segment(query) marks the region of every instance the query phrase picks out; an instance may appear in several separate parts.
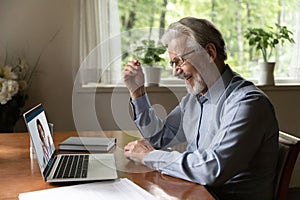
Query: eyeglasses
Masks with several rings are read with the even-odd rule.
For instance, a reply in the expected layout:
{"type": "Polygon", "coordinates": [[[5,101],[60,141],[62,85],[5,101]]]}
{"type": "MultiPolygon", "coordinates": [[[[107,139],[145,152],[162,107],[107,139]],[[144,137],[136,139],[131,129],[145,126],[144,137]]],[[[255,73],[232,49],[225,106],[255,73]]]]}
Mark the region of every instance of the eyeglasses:
{"type": "Polygon", "coordinates": [[[191,50],[193,51],[190,51],[186,53],[179,56],[174,57],[170,62],[170,66],[173,68],[180,67],[185,63],[186,59],[184,59],[184,57],[194,52],[195,52],[195,50],[191,50]]]}

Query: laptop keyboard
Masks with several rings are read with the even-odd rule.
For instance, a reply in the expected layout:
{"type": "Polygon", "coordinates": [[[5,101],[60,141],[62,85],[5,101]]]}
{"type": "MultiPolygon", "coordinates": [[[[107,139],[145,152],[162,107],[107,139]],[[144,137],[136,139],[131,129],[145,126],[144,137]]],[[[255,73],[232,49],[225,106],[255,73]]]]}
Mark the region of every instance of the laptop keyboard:
{"type": "Polygon", "coordinates": [[[62,157],[61,158],[54,174],[54,178],[85,178],[87,177],[88,163],[89,159],[89,155],[62,155],[62,157]]]}

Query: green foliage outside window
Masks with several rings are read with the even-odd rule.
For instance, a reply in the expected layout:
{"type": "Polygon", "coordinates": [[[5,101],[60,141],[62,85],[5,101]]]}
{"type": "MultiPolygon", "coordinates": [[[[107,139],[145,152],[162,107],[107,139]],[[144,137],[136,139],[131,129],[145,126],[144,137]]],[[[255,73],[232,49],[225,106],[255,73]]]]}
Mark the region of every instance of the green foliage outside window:
{"type": "Polygon", "coordinates": [[[163,55],[166,51],[166,47],[159,43],[160,42],[157,43],[153,40],[143,40],[141,41],[142,45],[140,46],[136,46],[138,47],[134,50],[133,54],[136,58],[140,60],[141,63],[146,65],[149,66],[153,66],[160,65],[164,64],[165,58],[162,57],[162,53],[163,55]]]}
{"type": "Polygon", "coordinates": [[[250,28],[245,32],[245,36],[248,40],[250,47],[254,47],[255,51],[260,51],[263,57],[264,62],[269,62],[273,52],[275,49],[277,45],[281,44],[283,45],[286,40],[292,43],[295,43],[293,38],[292,37],[293,33],[289,30],[288,30],[286,26],[281,26],[277,24],[275,24],[276,26],[276,30],[272,27],[267,27],[267,29],[259,28],[250,28]]]}
{"type": "MultiPolygon", "coordinates": [[[[119,11],[122,36],[122,43],[123,59],[125,63],[128,60],[131,52],[128,51],[132,43],[140,42],[143,40],[152,38],[159,39],[165,29],[171,23],[178,20],[183,17],[190,16],[201,18],[205,18],[213,22],[221,31],[225,40],[228,53],[228,59],[226,62],[232,66],[232,68],[246,77],[253,77],[255,73],[250,63],[259,59],[251,49],[244,35],[247,29],[255,27],[259,28],[263,28],[277,23],[282,26],[287,26],[293,33],[296,26],[294,17],[299,15],[299,10],[300,0],[267,0],[263,1],[255,0],[119,0],[119,11]],[[159,31],[158,36],[154,36],[155,31],[159,31]],[[141,29],[145,32],[139,34],[139,29],[141,29]]],[[[292,76],[288,68],[291,57],[290,45],[285,45],[283,49],[280,45],[273,54],[279,64],[276,66],[275,75],[283,77],[287,77],[292,76]]],[[[161,76],[166,77],[171,76],[171,72],[166,72],[161,76]]]]}

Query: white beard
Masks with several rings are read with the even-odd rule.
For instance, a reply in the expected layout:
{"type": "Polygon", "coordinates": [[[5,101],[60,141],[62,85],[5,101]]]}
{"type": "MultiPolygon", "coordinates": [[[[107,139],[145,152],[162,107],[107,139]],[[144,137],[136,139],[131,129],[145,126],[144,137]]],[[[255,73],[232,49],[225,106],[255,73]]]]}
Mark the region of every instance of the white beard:
{"type": "Polygon", "coordinates": [[[186,87],[188,92],[189,93],[195,96],[199,94],[205,90],[206,89],[206,85],[203,80],[200,76],[201,75],[198,74],[194,75],[193,80],[194,86],[189,85],[191,84],[186,83],[186,87]]]}

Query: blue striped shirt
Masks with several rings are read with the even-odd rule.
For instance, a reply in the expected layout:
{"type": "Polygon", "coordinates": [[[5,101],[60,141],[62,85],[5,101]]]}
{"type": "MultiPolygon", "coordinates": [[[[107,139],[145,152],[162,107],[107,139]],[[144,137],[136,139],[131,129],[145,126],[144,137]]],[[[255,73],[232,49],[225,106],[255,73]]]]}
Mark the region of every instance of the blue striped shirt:
{"type": "Polygon", "coordinates": [[[274,178],[277,160],[278,140],[278,125],[274,109],[268,98],[263,92],[234,72],[228,67],[219,80],[202,96],[194,96],[190,94],[184,96],[178,106],[167,115],[166,119],[159,119],[155,114],[146,94],[136,99],[131,102],[135,115],[134,121],[144,138],[148,140],[157,150],[152,151],[145,157],[144,161],[147,166],[166,174],[208,186],[220,196],[230,199],[272,199],[274,178]],[[187,147],[185,152],[167,151],[166,148],[187,141],[187,147]]]}

